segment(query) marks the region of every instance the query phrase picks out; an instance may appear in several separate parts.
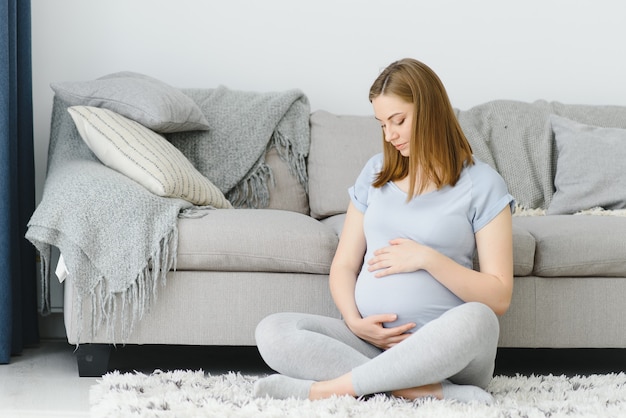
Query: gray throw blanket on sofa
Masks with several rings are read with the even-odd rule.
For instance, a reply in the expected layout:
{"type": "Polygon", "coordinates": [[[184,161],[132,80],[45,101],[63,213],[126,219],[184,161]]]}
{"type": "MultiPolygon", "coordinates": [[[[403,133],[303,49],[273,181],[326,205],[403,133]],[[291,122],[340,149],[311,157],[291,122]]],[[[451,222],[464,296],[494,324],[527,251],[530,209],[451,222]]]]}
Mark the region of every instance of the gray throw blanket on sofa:
{"type": "Polygon", "coordinates": [[[188,89],[182,90],[196,102],[203,112],[211,128],[207,131],[193,131],[168,134],[168,139],[193,163],[195,167],[218,187],[235,207],[266,207],[269,200],[268,183],[271,179],[271,174],[263,160],[268,148],[275,147],[282,159],[286,161],[303,186],[307,188],[306,158],[308,154],[310,140],[309,121],[310,108],[307,97],[298,89],[265,93],[235,91],[221,86],[215,89],[188,89]]]}
{"type": "Polygon", "coordinates": [[[626,128],[626,112],[623,106],[609,106],[564,104],[554,101],[537,100],[531,103],[507,100],[494,100],[468,109],[456,111],[459,122],[470,142],[476,156],[493,167],[501,174],[519,205],[525,209],[548,208],[554,193],[554,178],[556,170],[557,155],[553,132],[549,120],[549,114],[555,114],[587,124],[607,127],[626,128]]]}
{"type": "MultiPolygon", "coordinates": [[[[59,248],[72,278],[75,289],[77,311],[82,315],[83,303],[88,300],[91,306],[91,333],[104,324],[110,332],[127,339],[134,325],[155,300],[159,285],[164,283],[167,272],[175,268],[178,239],[177,220],[179,216],[196,216],[198,208],[183,200],[156,196],[131,179],[101,164],[80,137],[67,110],[67,104],[56,97],[53,108],[47,173],[42,200],[31,217],[26,236],[40,252],[42,267],[42,313],[49,313],[49,282],[51,275],[51,246],[59,248]],[[121,329],[113,329],[115,323],[121,324],[121,329]]],[[[246,196],[240,201],[263,201],[265,179],[257,179],[256,185],[250,182],[251,177],[259,177],[258,171],[266,148],[276,146],[284,159],[289,160],[294,171],[306,182],[305,160],[309,142],[308,121],[309,115],[308,100],[300,93],[289,92],[273,94],[270,101],[265,94],[235,92],[219,89],[233,103],[262,98],[267,107],[256,107],[254,115],[246,114],[250,107],[230,108],[227,121],[234,124],[233,131],[245,129],[250,133],[254,131],[254,123],[263,121],[262,138],[247,137],[228,142],[227,147],[211,154],[209,145],[196,142],[194,146],[206,154],[187,152],[195,164],[205,155],[220,170],[227,172],[226,180],[209,178],[219,187],[237,189],[238,183],[245,183],[246,196]]],[[[203,110],[220,115],[223,101],[202,101],[203,110]]],[[[195,98],[210,97],[215,90],[194,91],[195,98]]],[[[226,132],[229,128],[222,124],[217,132],[226,132]]],[[[209,139],[227,140],[220,134],[209,139]]],[[[187,134],[177,135],[179,140],[187,134]]]]}

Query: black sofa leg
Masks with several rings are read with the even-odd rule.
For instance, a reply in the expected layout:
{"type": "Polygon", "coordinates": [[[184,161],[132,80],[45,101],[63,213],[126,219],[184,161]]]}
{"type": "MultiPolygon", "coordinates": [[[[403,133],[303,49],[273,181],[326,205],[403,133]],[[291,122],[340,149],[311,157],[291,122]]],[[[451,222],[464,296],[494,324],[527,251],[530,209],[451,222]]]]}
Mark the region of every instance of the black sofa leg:
{"type": "Polygon", "coordinates": [[[76,351],[76,355],[79,374],[80,377],[100,377],[106,373],[108,369],[111,347],[110,345],[104,344],[84,344],[79,346],[76,351]]]}

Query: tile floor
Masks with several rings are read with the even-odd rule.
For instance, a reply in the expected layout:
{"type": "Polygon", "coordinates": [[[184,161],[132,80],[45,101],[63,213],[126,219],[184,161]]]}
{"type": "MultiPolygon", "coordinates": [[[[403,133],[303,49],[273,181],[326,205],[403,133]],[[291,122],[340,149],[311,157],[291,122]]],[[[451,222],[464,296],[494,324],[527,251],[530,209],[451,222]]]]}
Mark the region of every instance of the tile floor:
{"type": "MultiPolygon", "coordinates": [[[[87,377],[79,377],[76,359],[75,347],[61,340],[45,340],[36,348],[25,349],[21,356],[12,357],[10,365],[0,365],[0,418],[89,417],[89,391],[91,386],[96,383],[97,378],[87,377]]],[[[131,372],[135,370],[149,373],[158,368],[165,370],[184,369],[202,369],[214,374],[237,370],[245,374],[263,374],[272,372],[263,362],[254,347],[236,347],[130,346],[112,349],[108,370],[118,370],[122,372],[131,372]]]]}
{"type": "Polygon", "coordinates": [[[6,418],[73,417],[89,417],[89,402],[88,395],[90,386],[96,382],[96,378],[78,378],[77,367],[73,353],[73,348],[66,343],[58,342],[43,342],[38,348],[25,349],[22,355],[13,357],[9,365],[0,365],[0,417],[6,418]]]}
{"type": "MultiPolygon", "coordinates": [[[[25,350],[21,356],[14,357],[9,365],[0,365],[0,418],[89,417],[89,388],[96,383],[97,378],[78,377],[78,370],[73,346],[58,340],[44,340],[39,347],[25,350]]],[[[270,371],[260,358],[254,347],[205,347],[129,346],[115,349],[112,353],[109,364],[109,370],[152,372],[156,367],[164,370],[179,369],[201,369],[214,374],[234,370],[247,374],[263,374],[270,371]]],[[[602,350],[532,350],[500,349],[496,365],[496,374],[504,375],[527,374],[588,374],[626,371],[626,349],[602,350]]]]}

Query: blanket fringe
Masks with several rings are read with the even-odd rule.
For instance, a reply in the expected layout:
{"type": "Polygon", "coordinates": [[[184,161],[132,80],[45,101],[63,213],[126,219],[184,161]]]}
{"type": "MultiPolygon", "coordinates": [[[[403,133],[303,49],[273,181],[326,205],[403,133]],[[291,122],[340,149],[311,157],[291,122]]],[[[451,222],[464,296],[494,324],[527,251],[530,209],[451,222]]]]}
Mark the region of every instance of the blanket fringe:
{"type": "Polygon", "coordinates": [[[513,216],[543,216],[546,214],[546,210],[542,208],[527,208],[518,204],[516,204],[513,212],[513,216]]]}
{"type": "Polygon", "coordinates": [[[295,150],[294,151],[293,145],[290,140],[283,135],[278,129],[273,134],[270,142],[269,147],[275,147],[281,159],[289,164],[290,170],[298,179],[300,183],[308,193],[308,178],[306,166],[306,155],[295,150]]]}
{"type": "MultiPolygon", "coordinates": [[[[89,340],[93,340],[95,335],[103,326],[106,330],[107,340],[126,342],[134,330],[136,325],[151,308],[157,299],[159,287],[165,286],[167,273],[176,270],[176,259],[178,239],[178,230],[175,226],[166,236],[161,239],[157,248],[130,287],[121,292],[113,292],[105,286],[106,281],[100,280],[99,284],[91,293],[91,323],[89,340]]],[[[80,344],[83,329],[82,304],[82,299],[78,293],[76,299],[76,306],[80,315],[77,332],[77,340],[80,344]]]]}
{"type": "MultiPolygon", "coordinates": [[[[247,176],[230,191],[227,194],[227,198],[235,208],[264,208],[268,206],[270,196],[269,185],[274,185],[274,178],[271,169],[264,163],[264,154],[247,176]]],[[[280,158],[288,164],[290,171],[298,180],[308,193],[308,178],[306,166],[306,154],[299,152],[295,149],[291,140],[284,135],[279,130],[275,130],[272,135],[267,147],[266,152],[275,147],[280,158]]]]}
{"type": "Polygon", "coordinates": [[[254,167],[250,174],[227,194],[227,199],[234,207],[239,208],[245,207],[250,208],[266,208],[269,204],[269,184],[274,184],[274,179],[270,169],[263,161],[254,167]]]}
{"type": "MultiPolygon", "coordinates": [[[[601,207],[595,207],[593,208],[579,211],[574,213],[573,215],[583,215],[606,216],[613,216],[626,217],[626,209],[622,209],[608,210],[601,207]]],[[[516,205],[512,216],[517,216],[521,217],[528,216],[546,216],[546,209],[540,208],[526,208],[520,205],[516,205]]]]}
{"type": "Polygon", "coordinates": [[[615,216],[626,217],[626,209],[622,209],[608,210],[601,207],[595,207],[593,208],[575,213],[575,215],[585,215],[608,216],[615,216]]]}
{"type": "Polygon", "coordinates": [[[213,206],[208,205],[204,206],[194,206],[181,210],[178,216],[180,218],[186,219],[187,218],[191,219],[196,218],[201,218],[205,216],[212,210],[217,209],[213,206]]]}

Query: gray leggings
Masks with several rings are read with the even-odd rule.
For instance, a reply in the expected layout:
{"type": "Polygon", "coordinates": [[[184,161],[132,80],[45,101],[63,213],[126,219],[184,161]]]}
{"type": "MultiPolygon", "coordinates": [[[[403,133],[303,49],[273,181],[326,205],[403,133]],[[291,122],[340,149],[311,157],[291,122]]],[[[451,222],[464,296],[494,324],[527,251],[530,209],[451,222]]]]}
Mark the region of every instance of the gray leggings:
{"type": "Polygon", "coordinates": [[[335,378],[352,371],[352,384],[358,396],[416,387],[448,380],[457,384],[471,385],[486,388],[493,376],[499,331],[498,319],[492,310],[484,304],[472,302],[457,306],[422,327],[401,343],[384,351],[362,340],[352,333],[342,320],[310,314],[290,313],[280,313],[271,315],[261,321],[256,330],[256,342],[260,353],[265,362],[278,373],[294,378],[321,381],[335,378]]]}

